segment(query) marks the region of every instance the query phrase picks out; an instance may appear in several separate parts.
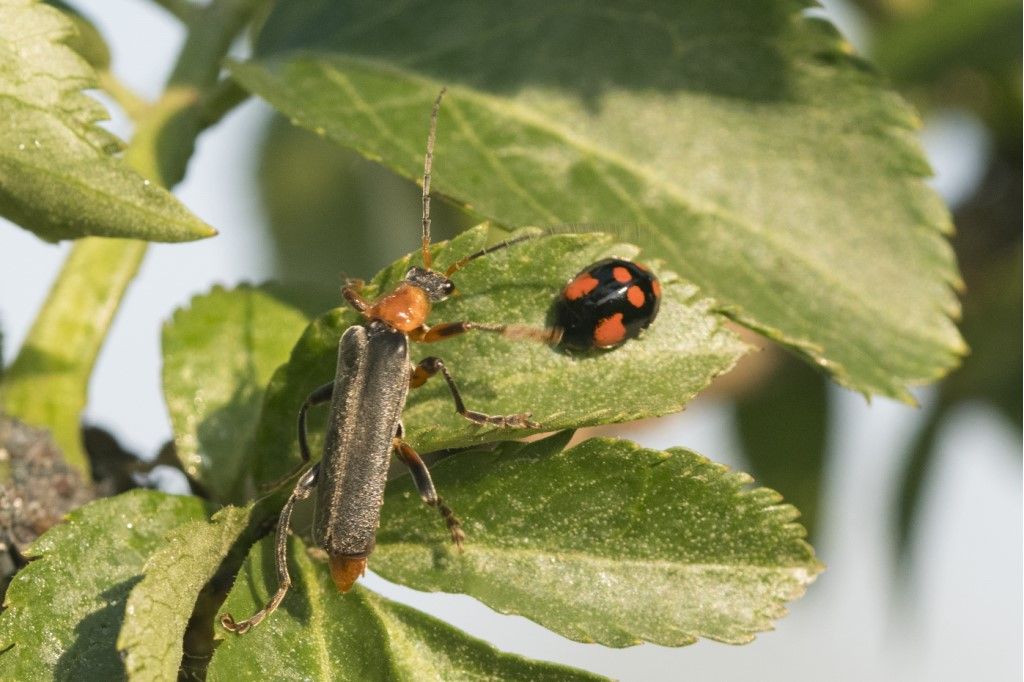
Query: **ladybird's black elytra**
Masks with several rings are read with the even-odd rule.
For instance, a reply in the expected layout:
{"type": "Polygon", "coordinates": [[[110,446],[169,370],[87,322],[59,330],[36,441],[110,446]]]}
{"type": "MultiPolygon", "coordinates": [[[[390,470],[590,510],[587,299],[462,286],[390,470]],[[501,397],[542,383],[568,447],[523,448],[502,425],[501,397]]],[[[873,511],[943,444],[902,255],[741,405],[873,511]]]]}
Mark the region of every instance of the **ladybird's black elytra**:
{"type": "Polygon", "coordinates": [[[561,345],[571,349],[584,350],[613,348],[638,335],[651,324],[657,314],[660,302],[661,288],[657,277],[644,266],[620,258],[606,258],[591,265],[572,278],[563,289],[555,308],[555,324],[562,332],[561,345]]]}

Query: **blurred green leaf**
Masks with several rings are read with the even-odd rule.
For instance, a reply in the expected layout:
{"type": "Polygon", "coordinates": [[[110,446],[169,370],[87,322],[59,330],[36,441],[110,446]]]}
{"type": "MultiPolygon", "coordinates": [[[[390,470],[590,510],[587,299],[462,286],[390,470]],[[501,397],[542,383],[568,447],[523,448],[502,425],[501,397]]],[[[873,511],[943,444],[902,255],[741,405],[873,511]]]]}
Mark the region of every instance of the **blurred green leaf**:
{"type": "Polygon", "coordinates": [[[752,479],[684,449],[649,451],[627,441],[594,438],[563,452],[568,433],[533,443],[504,443],[491,453],[473,452],[453,456],[434,466],[433,478],[439,492],[461,518],[468,539],[461,553],[451,546],[437,513],[423,505],[408,479],[394,480],[387,489],[377,547],[369,566],[384,577],[418,589],[465,592],[502,613],[520,614],[568,638],[622,648],[645,641],[671,646],[687,645],[702,637],[735,644],[747,642],[785,614],[784,603],[799,597],[822,569],[796,520],[799,513],[771,489],[748,487],[752,479]]]}
{"type": "Polygon", "coordinates": [[[0,386],[0,408],[28,423],[49,429],[70,464],[88,477],[89,463],[82,444],[81,423],[91,371],[124,292],[140,265],[146,245],[141,241],[86,238],[74,244],[30,331],[0,386]]]}
{"type": "MultiPolygon", "coordinates": [[[[413,344],[413,362],[432,354],[442,357],[451,370],[469,408],[491,414],[509,414],[530,411],[546,431],[604,423],[629,421],[678,411],[715,377],[731,368],[746,348],[711,310],[711,302],[698,296],[696,288],[667,271],[658,271],[665,291],[658,318],[641,338],[611,352],[585,357],[572,356],[537,342],[518,341],[479,331],[434,344],[413,344]]],[[[637,253],[636,247],[614,243],[603,234],[548,236],[525,242],[474,261],[453,277],[460,294],[436,306],[431,324],[458,320],[543,326],[560,290],[571,277],[594,261],[612,254],[629,259],[637,253]]],[[[310,325],[296,346],[287,365],[277,371],[269,384],[256,436],[253,468],[260,483],[274,480],[298,463],[295,414],[311,390],[334,379],[338,339],[346,328],[361,321],[357,313],[344,307],[327,313],[310,325]]],[[[403,417],[407,440],[422,452],[518,437],[525,431],[475,426],[456,413],[444,380],[436,379],[411,393],[403,417]]],[[[487,226],[479,226],[436,248],[436,265],[441,268],[487,243],[487,226]]],[[[393,287],[415,260],[405,257],[377,276],[368,292],[370,296],[393,287]]]]}
{"type": "Polygon", "coordinates": [[[33,0],[0,0],[0,60],[4,65],[0,78],[0,157],[0,214],[49,241],[87,236],[126,237],[156,241],[185,241],[211,236],[216,232],[179,203],[171,193],[140,175],[114,156],[122,147],[121,141],[96,124],[109,116],[101,104],[81,91],[98,86],[95,71],[63,41],[76,33],[72,22],[58,10],[33,0]]]}
{"type": "Polygon", "coordinates": [[[893,513],[895,560],[898,571],[897,577],[905,580],[911,577],[909,555],[915,535],[922,497],[926,482],[936,459],[936,447],[939,433],[950,411],[949,403],[941,402],[929,409],[905,456],[902,473],[898,476],[896,502],[893,513]]]}
{"type": "Polygon", "coordinates": [[[992,73],[1002,72],[1016,63],[1019,71],[1021,41],[1020,26],[1023,18],[1021,4],[1015,0],[934,0],[930,2],[912,3],[904,11],[892,12],[878,26],[872,42],[872,56],[883,70],[897,82],[905,84],[938,79],[952,68],[974,67],[992,73]]]}
{"type": "Polygon", "coordinates": [[[177,455],[185,472],[220,501],[234,500],[241,495],[239,485],[245,474],[245,468],[266,385],[275,369],[288,359],[289,353],[307,323],[305,315],[264,289],[241,286],[230,291],[217,286],[207,294],[193,298],[189,307],[178,310],[164,328],[162,338],[164,362],[163,371],[164,396],[171,416],[177,455]]]}
{"type": "Polygon", "coordinates": [[[658,3],[630,9],[608,2],[447,3],[443,9],[424,3],[331,2],[278,3],[259,37],[257,60],[231,67],[239,81],[298,123],[413,178],[419,177],[430,104],[442,85],[450,87],[439,125],[434,187],[471,210],[504,225],[629,221],[645,226],[637,242],[724,305],[737,320],[807,356],[849,388],[912,400],[905,386],[934,380],[956,365],[965,348],[952,321],[959,307],[950,287],[960,281],[946,236],[951,226],[947,210],[922,180],[930,172],[913,137],[917,117],[825,22],[808,18],[800,12],[811,3],[784,1],[658,3]]]}
{"type": "Polygon", "coordinates": [[[1021,33],[1019,29],[1024,17],[1021,4],[1015,0],[938,0],[911,3],[887,0],[857,0],[873,21],[871,51],[880,68],[899,85],[912,100],[927,111],[937,107],[963,108],[972,111],[986,123],[999,145],[1014,145],[1019,156],[1021,140],[1021,33]]]}
{"type": "Polygon", "coordinates": [[[1022,424],[1021,376],[1023,371],[1021,351],[1022,329],[1021,311],[1022,253],[1018,234],[1018,242],[999,254],[993,254],[966,297],[963,331],[973,351],[960,370],[952,374],[939,388],[945,402],[975,399],[985,401],[994,407],[1020,431],[1022,424]]]}
{"type": "MultiPolygon", "coordinates": [[[[1024,368],[1021,355],[1022,263],[1020,223],[1021,207],[1021,183],[1019,159],[1003,170],[993,167],[977,195],[957,212],[959,232],[956,239],[969,287],[965,299],[963,331],[972,351],[960,368],[939,385],[936,404],[930,408],[908,452],[899,480],[894,526],[896,557],[905,577],[909,577],[907,557],[914,537],[922,495],[936,457],[935,448],[945,419],[965,401],[979,401],[995,409],[1020,433],[1022,425],[1022,402],[1020,381],[1024,368]]],[[[1020,457],[1020,447],[1011,451],[1014,457],[1020,457]]]]}
{"type": "MultiPolygon", "coordinates": [[[[291,543],[288,559],[293,584],[280,608],[259,626],[243,636],[224,633],[208,669],[208,680],[267,679],[314,679],[365,682],[371,680],[458,680],[473,679],[538,681],[545,680],[594,680],[603,678],[562,666],[539,662],[504,653],[436,619],[358,587],[343,595],[338,593],[324,565],[314,563],[295,541],[291,543]]],[[[277,586],[273,555],[273,540],[269,538],[254,546],[223,608],[240,618],[261,608],[277,586]]]]}
{"type": "Polygon", "coordinates": [[[251,508],[225,507],[208,521],[204,519],[184,523],[169,534],[163,544],[145,563],[142,580],[131,589],[117,641],[117,649],[123,658],[128,680],[175,680],[181,667],[183,638],[200,591],[211,578],[249,523],[251,508]]]}
{"type": "Polygon", "coordinates": [[[143,566],[151,555],[164,546],[163,535],[179,526],[206,518],[199,498],[174,496],[147,490],[135,490],[116,497],[103,499],[71,512],[66,522],[53,527],[32,545],[29,555],[37,558],[16,575],[8,590],[0,620],[0,680],[107,680],[122,679],[126,672],[114,644],[124,616],[130,590],[142,579],[143,566]]]}
{"type": "MultiPolygon", "coordinates": [[[[299,284],[311,299],[324,302],[316,313],[339,304],[339,289],[345,276],[368,278],[402,254],[419,246],[421,209],[420,190],[414,184],[383,167],[279,117],[269,125],[261,153],[259,176],[261,191],[273,237],[277,276],[287,283],[299,284]]],[[[474,224],[465,214],[440,200],[431,204],[435,239],[445,239],[474,224]]]]}
{"type": "Polygon", "coordinates": [[[75,32],[67,37],[63,42],[87,61],[97,71],[109,70],[111,58],[109,49],[102,35],[91,21],[75,8],[60,0],[45,0],[45,3],[54,7],[65,13],[74,25],[75,32]]]}
{"type": "MultiPolygon", "coordinates": [[[[910,555],[920,519],[922,499],[937,456],[937,447],[943,427],[955,409],[970,401],[978,401],[996,410],[1020,434],[1022,422],[1020,379],[1022,374],[1021,343],[1022,336],[1021,315],[1021,252],[1018,232],[1017,246],[998,255],[990,254],[989,266],[978,280],[977,287],[969,289],[965,302],[964,333],[972,349],[963,366],[940,384],[936,404],[930,406],[905,456],[903,468],[897,477],[896,507],[893,516],[893,538],[896,551],[894,556],[901,580],[912,579],[910,555]]],[[[1021,449],[1019,444],[1008,452],[1019,461],[1021,449]]]]}
{"type": "Polygon", "coordinates": [[[756,390],[739,398],[735,406],[736,423],[744,455],[750,464],[751,472],[760,483],[779,491],[788,502],[800,510],[801,522],[813,539],[819,516],[819,506],[823,484],[822,477],[825,461],[829,419],[827,382],[822,374],[787,356],[771,376],[756,390]]]}

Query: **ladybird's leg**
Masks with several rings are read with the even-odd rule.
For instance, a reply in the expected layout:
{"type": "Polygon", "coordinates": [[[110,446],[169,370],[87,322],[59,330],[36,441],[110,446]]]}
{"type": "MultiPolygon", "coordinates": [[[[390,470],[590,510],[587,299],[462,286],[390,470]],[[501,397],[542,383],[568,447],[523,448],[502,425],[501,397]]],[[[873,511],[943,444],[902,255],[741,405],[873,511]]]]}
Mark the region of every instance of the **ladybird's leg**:
{"type": "Polygon", "coordinates": [[[363,298],[360,292],[364,285],[364,281],[360,279],[348,279],[342,289],[342,294],[346,301],[356,310],[361,313],[365,313],[371,304],[363,298]]]}
{"type": "Polygon", "coordinates": [[[475,411],[466,409],[460,393],[447,367],[440,358],[432,356],[424,359],[412,369],[410,380],[410,388],[416,388],[421,386],[431,377],[440,372],[447,383],[454,402],[456,411],[471,422],[482,425],[490,425],[509,428],[521,428],[540,429],[541,425],[530,420],[530,413],[523,413],[508,415],[490,415],[475,411]]]}
{"type": "Polygon", "coordinates": [[[278,521],[275,546],[275,558],[279,584],[277,591],[265,606],[247,619],[236,622],[230,613],[221,614],[220,623],[225,629],[243,635],[261,622],[277,608],[289,589],[291,582],[287,564],[287,541],[290,530],[292,512],[296,502],[308,498],[316,485],[319,471],[319,463],[308,470],[299,480],[295,488],[282,509],[278,521]]]}
{"type": "Polygon", "coordinates": [[[431,327],[423,326],[409,333],[409,337],[414,341],[425,343],[430,343],[440,341],[460,335],[472,330],[496,333],[512,339],[535,341],[555,345],[561,340],[562,330],[555,328],[541,328],[515,324],[509,325],[458,321],[438,324],[431,327]]]}
{"type": "Polygon", "coordinates": [[[393,446],[399,458],[409,469],[421,498],[426,505],[436,508],[442,517],[450,534],[453,543],[460,549],[465,538],[460,522],[450,507],[438,496],[430,475],[429,470],[416,451],[407,443],[397,436],[393,441],[393,446]]]}
{"type": "Polygon", "coordinates": [[[308,443],[307,420],[307,413],[310,408],[330,401],[333,396],[333,382],[318,387],[306,397],[298,413],[297,424],[298,440],[302,462],[294,469],[284,476],[267,485],[261,486],[262,490],[273,490],[294,476],[310,462],[311,456],[308,443]]]}

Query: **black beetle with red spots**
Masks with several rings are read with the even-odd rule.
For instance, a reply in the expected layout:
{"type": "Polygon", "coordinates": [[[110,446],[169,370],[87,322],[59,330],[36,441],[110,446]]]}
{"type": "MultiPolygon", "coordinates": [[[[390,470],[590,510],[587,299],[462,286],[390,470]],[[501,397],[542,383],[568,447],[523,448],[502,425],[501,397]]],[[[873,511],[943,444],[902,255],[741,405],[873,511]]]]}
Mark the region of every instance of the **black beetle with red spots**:
{"type": "Polygon", "coordinates": [[[661,286],[656,276],[644,265],[617,258],[606,258],[591,265],[576,275],[564,288],[555,307],[555,325],[562,333],[561,345],[570,349],[585,350],[614,348],[637,336],[651,324],[658,312],[661,294],[661,286]]]}

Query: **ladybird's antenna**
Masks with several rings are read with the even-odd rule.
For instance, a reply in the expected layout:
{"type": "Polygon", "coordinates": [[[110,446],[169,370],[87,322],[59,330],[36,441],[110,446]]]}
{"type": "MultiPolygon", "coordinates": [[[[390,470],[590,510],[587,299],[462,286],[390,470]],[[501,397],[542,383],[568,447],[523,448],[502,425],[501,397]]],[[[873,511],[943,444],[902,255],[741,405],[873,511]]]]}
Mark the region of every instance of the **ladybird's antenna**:
{"type": "Polygon", "coordinates": [[[430,270],[432,263],[430,248],[430,187],[433,153],[436,136],[437,119],[441,101],[446,91],[446,87],[442,87],[434,103],[431,115],[424,165],[422,192],[422,254],[424,266],[430,270]]]}

